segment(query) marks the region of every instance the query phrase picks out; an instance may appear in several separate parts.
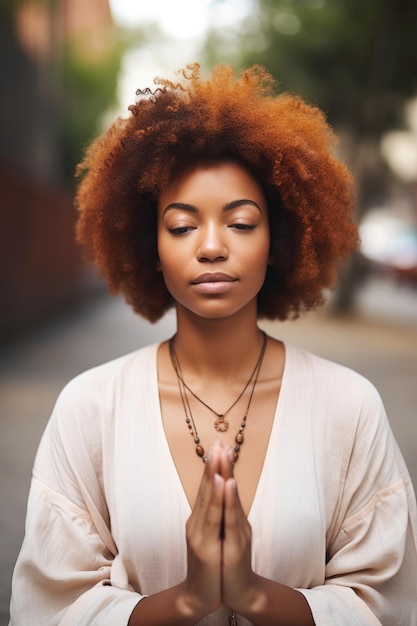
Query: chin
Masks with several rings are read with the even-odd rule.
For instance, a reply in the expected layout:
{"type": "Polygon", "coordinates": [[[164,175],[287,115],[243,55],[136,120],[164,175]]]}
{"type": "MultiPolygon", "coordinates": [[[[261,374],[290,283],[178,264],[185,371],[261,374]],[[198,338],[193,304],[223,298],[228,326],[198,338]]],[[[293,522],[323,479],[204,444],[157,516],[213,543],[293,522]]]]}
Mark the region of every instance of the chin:
{"type": "Polygon", "coordinates": [[[205,320],[217,320],[228,319],[248,313],[252,306],[256,317],[257,313],[257,306],[252,304],[252,302],[242,306],[236,307],[227,306],[224,302],[217,301],[217,302],[212,301],[208,306],[191,308],[181,307],[183,313],[205,320]]]}

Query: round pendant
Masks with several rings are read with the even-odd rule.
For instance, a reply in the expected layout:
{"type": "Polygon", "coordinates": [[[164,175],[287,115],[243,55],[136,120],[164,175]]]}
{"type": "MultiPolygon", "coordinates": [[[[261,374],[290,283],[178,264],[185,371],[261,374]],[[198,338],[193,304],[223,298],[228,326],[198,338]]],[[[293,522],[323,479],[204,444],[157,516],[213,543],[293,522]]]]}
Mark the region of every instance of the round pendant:
{"type": "Polygon", "coordinates": [[[220,417],[216,419],[214,423],[214,427],[217,432],[225,432],[227,431],[229,426],[229,422],[224,417],[220,417]]]}

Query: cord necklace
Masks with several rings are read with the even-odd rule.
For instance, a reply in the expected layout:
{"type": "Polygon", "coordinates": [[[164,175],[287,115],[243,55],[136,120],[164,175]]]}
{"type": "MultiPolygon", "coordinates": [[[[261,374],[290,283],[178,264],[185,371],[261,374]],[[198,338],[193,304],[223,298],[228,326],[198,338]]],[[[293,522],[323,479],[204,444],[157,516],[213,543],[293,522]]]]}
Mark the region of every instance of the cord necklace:
{"type": "Polygon", "coordinates": [[[244,430],[246,426],[246,422],[265,353],[267,342],[267,335],[262,331],[263,337],[263,341],[260,353],[256,364],[247,383],[242,391],[232,405],[223,414],[219,414],[196,395],[185,382],[183,377],[179,360],[175,350],[175,336],[170,339],[169,344],[169,350],[172,365],[176,375],[181,399],[183,405],[186,423],[189,431],[194,441],[196,454],[201,458],[204,463],[208,460],[199,436],[191,409],[187,391],[190,393],[206,407],[218,416],[214,424],[214,428],[219,432],[225,432],[228,427],[228,422],[224,419],[224,415],[232,409],[243,395],[253,379],[252,386],[245,412],[238,431],[235,437],[235,444],[233,449],[234,455],[233,463],[236,463],[239,457],[240,449],[244,442],[244,430]],[[221,421],[222,419],[227,422],[227,427],[219,429],[216,425],[217,420],[221,421]]]}

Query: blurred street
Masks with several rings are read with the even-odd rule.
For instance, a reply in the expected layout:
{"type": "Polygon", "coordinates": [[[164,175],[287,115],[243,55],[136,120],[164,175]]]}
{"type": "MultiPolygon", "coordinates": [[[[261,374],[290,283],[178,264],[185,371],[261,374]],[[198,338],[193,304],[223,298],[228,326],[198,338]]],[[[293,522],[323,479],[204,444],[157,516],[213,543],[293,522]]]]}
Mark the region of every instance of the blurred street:
{"type": "MultiPolygon", "coordinates": [[[[23,535],[25,509],[33,460],[40,437],[59,391],[68,380],[85,369],[171,335],[175,327],[174,314],[168,314],[159,324],[151,325],[134,315],[121,299],[103,295],[71,312],[67,317],[50,323],[27,338],[9,347],[0,358],[0,485],[2,506],[0,512],[0,626],[7,626],[11,575],[23,535]]],[[[416,485],[417,475],[417,290],[391,294],[389,284],[378,287],[385,290],[387,316],[376,315],[372,288],[360,295],[363,314],[350,319],[335,319],[324,313],[310,315],[296,322],[260,324],[270,334],[352,367],[367,377],[377,386],[384,400],[391,423],[416,485]]]]}
{"type": "MultiPolygon", "coordinates": [[[[202,2],[159,0],[138,3],[127,0],[35,0],[0,3],[0,84],[8,86],[0,102],[0,280],[3,305],[0,314],[0,626],[8,626],[11,576],[23,537],[27,497],[35,453],[59,392],[72,377],[87,369],[174,334],[174,312],[153,326],[135,315],[121,298],[111,298],[100,290],[100,278],[84,260],[74,235],[77,212],[74,206],[74,172],[92,138],[98,135],[119,115],[125,117],[132,101],[153,100],[168,86],[153,77],[165,77],[177,83],[175,69],[188,66],[183,75],[195,74],[197,60],[203,76],[219,63],[247,69],[254,64],[264,67],[277,83],[277,93],[295,93],[321,109],[332,126],[342,134],[335,155],[348,165],[356,182],[357,214],[362,242],[355,281],[346,280],[341,295],[356,293],[356,315],[337,319],[325,310],[292,322],[259,324],[272,335],[357,370],[375,384],[383,399],[394,432],[417,488],[417,74],[408,69],[416,65],[417,2],[404,2],[399,12],[396,0],[375,3],[279,2],[272,0],[202,2]]],[[[285,160],[286,140],[277,149],[277,163],[285,160]]],[[[302,135],[302,115],[295,130],[302,135]]],[[[207,131],[203,123],[199,135],[207,131]]]]}

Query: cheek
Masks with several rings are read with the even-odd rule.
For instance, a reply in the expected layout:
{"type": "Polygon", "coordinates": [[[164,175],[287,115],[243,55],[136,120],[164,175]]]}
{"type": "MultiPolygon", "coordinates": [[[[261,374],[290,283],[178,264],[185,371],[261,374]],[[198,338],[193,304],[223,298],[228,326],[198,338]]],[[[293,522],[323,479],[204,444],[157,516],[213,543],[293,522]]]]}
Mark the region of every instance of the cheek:
{"type": "Polygon", "coordinates": [[[160,261],[160,270],[166,288],[170,294],[174,299],[177,299],[179,295],[178,282],[178,272],[175,266],[160,261]]]}
{"type": "Polygon", "coordinates": [[[181,270],[184,265],[184,262],[181,255],[170,243],[164,236],[158,238],[158,270],[161,271],[167,288],[171,293],[175,288],[176,280],[181,274],[181,270]]]}
{"type": "Polygon", "coordinates": [[[170,260],[175,259],[175,256],[170,248],[169,241],[163,232],[161,234],[158,230],[157,243],[157,249],[159,268],[161,271],[165,271],[165,269],[170,265],[170,260]]]}
{"type": "Polygon", "coordinates": [[[175,254],[169,255],[164,251],[159,257],[159,266],[165,280],[170,278],[170,276],[175,277],[178,273],[178,263],[176,262],[177,258],[175,254]]]}
{"type": "Polygon", "coordinates": [[[254,246],[253,252],[251,256],[251,260],[255,269],[255,266],[257,270],[265,266],[265,271],[269,261],[270,251],[270,243],[269,234],[265,233],[261,240],[255,248],[254,246]]]}

